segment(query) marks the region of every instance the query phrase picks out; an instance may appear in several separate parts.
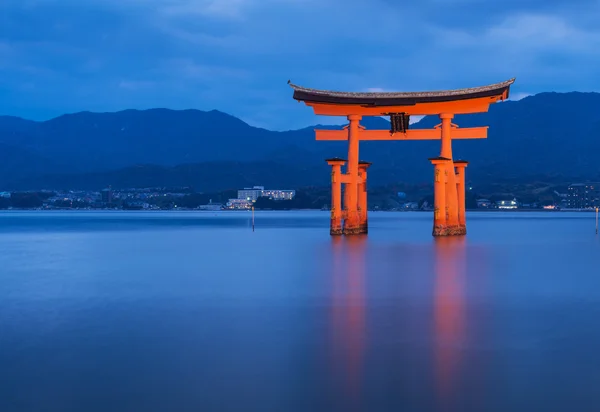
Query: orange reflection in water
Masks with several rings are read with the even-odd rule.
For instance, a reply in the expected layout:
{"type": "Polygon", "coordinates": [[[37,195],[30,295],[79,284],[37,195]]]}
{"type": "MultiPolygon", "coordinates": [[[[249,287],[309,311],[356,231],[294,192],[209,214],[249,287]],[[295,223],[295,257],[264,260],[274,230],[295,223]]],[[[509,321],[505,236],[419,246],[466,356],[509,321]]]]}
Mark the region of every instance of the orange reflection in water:
{"type": "Polygon", "coordinates": [[[457,392],[455,383],[460,379],[461,357],[461,349],[465,336],[465,277],[466,273],[465,256],[465,237],[443,237],[435,239],[435,273],[434,296],[434,354],[437,398],[440,402],[439,410],[455,410],[453,406],[454,400],[453,394],[457,392]]]}
{"type": "Polygon", "coordinates": [[[365,344],[365,266],[366,236],[332,237],[333,262],[332,285],[332,345],[334,364],[334,378],[337,384],[341,384],[345,399],[351,409],[359,408],[361,400],[365,344]]]}

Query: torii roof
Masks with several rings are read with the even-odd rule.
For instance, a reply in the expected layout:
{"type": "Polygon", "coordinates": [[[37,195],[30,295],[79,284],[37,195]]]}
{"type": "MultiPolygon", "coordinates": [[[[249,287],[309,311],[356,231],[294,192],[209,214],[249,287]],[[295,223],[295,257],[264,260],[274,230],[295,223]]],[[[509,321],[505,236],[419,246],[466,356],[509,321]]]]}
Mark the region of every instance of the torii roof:
{"type": "Polygon", "coordinates": [[[510,86],[514,83],[515,78],[506,81],[490,85],[470,88],[440,91],[410,92],[343,92],[306,88],[287,82],[294,90],[293,99],[310,103],[317,103],[343,105],[357,105],[370,107],[385,106],[411,106],[420,103],[437,103],[488,97],[500,97],[504,99],[508,98],[510,86]]]}

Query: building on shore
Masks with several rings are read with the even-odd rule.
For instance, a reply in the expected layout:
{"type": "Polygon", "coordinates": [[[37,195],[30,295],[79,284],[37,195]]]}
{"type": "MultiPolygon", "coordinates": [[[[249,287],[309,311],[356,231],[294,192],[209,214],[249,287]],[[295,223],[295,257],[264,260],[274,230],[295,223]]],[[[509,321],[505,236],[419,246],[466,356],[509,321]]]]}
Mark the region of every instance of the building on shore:
{"type": "Polygon", "coordinates": [[[419,206],[418,202],[407,202],[401,205],[401,210],[419,210],[419,206]]]}
{"type": "Polygon", "coordinates": [[[295,190],[291,190],[269,189],[265,190],[264,186],[255,186],[251,188],[246,188],[238,190],[238,199],[243,199],[247,201],[255,202],[260,197],[266,197],[273,200],[292,200],[295,196],[296,193],[295,190]]]}
{"type": "Polygon", "coordinates": [[[109,187],[102,190],[101,195],[101,199],[102,203],[107,204],[111,204],[113,200],[113,192],[111,186],[109,186],[109,187]]]}
{"type": "Polygon", "coordinates": [[[269,199],[276,200],[291,200],[294,198],[295,194],[295,190],[263,190],[261,196],[262,197],[268,197],[269,199]]]}
{"type": "Polygon", "coordinates": [[[213,203],[211,198],[208,204],[204,205],[201,205],[196,208],[199,210],[218,211],[223,209],[224,205],[220,203],[213,203]]]}
{"type": "Polygon", "coordinates": [[[567,207],[573,209],[586,209],[600,206],[600,183],[579,183],[577,184],[572,184],[568,187],[567,196],[567,207]]]}
{"type": "Polygon", "coordinates": [[[255,186],[251,188],[246,188],[239,190],[238,191],[238,199],[243,199],[254,202],[260,197],[262,196],[262,192],[264,191],[264,186],[255,186]]]}
{"type": "Polygon", "coordinates": [[[511,199],[513,200],[499,200],[496,204],[498,208],[499,209],[510,210],[517,209],[518,207],[518,203],[516,199],[511,199]]]}
{"type": "Polygon", "coordinates": [[[253,202],[253,201],[245,199],[229,199],[229,200],[226,205],[226,209],[235,210],[248,210],[252,208],[253,202]]]}
{"type": "Polygon", "coordinates": [[[492,206],[492,202],[488,199],[477,199],[476,201],[477,203],[477,207],[480,208],[489,208],[492,206]]]}

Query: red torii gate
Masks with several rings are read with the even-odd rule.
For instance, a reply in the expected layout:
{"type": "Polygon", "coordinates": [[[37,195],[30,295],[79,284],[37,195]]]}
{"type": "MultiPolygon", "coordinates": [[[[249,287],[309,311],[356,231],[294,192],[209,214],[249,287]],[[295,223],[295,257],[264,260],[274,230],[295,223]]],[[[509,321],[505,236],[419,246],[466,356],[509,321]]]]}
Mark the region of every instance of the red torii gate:
{"type": "Polygon", "coordinates": [[[366,170],[370,163],[359,161],[359,140],[441,140],[440,156],[429,159],[434,166],[434,215],[433,236],[466,235],[465,202],[465,175],[466,161],[454,161],[452,155],[452,139],[476,139],[487,138],[487,127],[461,128],[451,122],[456,114],[487,112],[490,105],[508,98],[510,86],[515,82],[514,78],[503,82],[487,86],[463,89],[427,92],[341,92],[304,88],[288,82],[294,91],[293,98],[310,106],[316,115],[346,116],[350,123],[341,130],[315,130],[317,141],[348,141],[348,159],[326,159],[332,167],[332,202],[330,234],[335,235],[343,234],[348,235],[367,233],[366,170]],[[410,115],[438,115],[442,122],[432,129],[409,130],[410,115]],[[391,130],[367,130],[359,124],[363,116],[390,116],[391,130]],[[344,184],[344,209],[342,205],[341,184],[344,184]],[[347,161],[346,173],[342,173],[341,168],[347,161]]]}

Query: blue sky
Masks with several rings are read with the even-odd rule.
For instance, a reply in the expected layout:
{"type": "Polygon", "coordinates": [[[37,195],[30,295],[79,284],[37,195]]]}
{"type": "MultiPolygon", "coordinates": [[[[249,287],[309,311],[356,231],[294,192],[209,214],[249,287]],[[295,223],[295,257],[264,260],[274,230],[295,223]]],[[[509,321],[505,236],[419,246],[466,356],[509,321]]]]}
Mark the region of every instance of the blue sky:
{"type": "Polygon", "coordinates": [[[416,1],[381,0],[1,0],[0,5],[0,113],[42,120],[73,111],[113,111],[130,108],[217,109],[234,115],[253,125],[280,130],[326,122],[314,116],[309,108],[292,100],[287,80],[308,87],[353,91],[386,90],[416,91],[478,86],[518,77],[512,91],[513,99],[544,91],[600,91],[600,0],[420,0],[416,1]]]}

